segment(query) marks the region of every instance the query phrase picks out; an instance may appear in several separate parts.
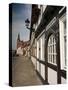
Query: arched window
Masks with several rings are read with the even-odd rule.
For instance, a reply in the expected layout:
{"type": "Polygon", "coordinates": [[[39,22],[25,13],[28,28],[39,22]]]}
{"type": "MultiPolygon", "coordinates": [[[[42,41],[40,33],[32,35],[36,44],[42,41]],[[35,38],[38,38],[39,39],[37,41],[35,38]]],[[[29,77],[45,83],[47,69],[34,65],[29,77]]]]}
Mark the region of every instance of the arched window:
{"type": "Polygon", "coordinates": [[[54,35],[53,34],[49,37],[47,49],[48,55],[48,63],[50,63],[56,65],[56,53],[57,55],[56,50],[56,43],[54,35]]]}

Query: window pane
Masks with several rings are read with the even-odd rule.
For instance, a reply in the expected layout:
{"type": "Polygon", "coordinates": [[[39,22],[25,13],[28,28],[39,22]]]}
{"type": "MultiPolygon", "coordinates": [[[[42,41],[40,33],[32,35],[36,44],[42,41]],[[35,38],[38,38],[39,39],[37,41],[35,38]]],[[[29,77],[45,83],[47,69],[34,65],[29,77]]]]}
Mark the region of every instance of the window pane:
{"type": "Polygon", "coordinates": [[[56,65],[56,44],[55,39],[53,35],[52,34],[49,38],[48,43],[48,62],[56,65]]]}
{"type": "Polygon", "coordinates": [[[66,41],[67,43],[66,38],[66,19],[64,22],[64,53],[65,57],[64,55],[65,59],[65,67],[66,65],[66,41]]]}

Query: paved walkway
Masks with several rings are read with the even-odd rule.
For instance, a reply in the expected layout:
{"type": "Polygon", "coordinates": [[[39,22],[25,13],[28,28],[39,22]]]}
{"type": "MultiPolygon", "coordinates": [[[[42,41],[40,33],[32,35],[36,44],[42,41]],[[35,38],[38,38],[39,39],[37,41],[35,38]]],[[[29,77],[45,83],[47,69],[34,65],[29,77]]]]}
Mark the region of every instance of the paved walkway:
{"type": "Polygon", "coordinates": [[[30,60],[26,57],[23,56],[19,57],[15,57],[13,58],[12,67],[12,85],[15,86],[23,86],[36,85],[42,85],[42,83],[36,73],[33,65],[31,61],[32,60],[30,60]]]}

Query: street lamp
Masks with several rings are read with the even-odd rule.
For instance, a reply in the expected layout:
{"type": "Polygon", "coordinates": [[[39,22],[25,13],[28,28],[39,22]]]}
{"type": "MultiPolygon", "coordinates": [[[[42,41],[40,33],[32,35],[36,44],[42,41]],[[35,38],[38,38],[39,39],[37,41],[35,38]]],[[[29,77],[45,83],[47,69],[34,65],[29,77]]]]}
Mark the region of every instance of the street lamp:
{"type": "Polygon", "coordinates": [[[30,22],[28,18],[25,20],[25,22],[26,28],[29,29],[30,29],[29,26],[30,22]]]}
{"type": "Polygon", "coordinates": [[[35,30],[34,28],[30,26],[30,22],[28,18],[25,20],[25,25],[27,29],[34,31],[35,30]],[[29,26],[30,26],[30,27],[29,26]]]}

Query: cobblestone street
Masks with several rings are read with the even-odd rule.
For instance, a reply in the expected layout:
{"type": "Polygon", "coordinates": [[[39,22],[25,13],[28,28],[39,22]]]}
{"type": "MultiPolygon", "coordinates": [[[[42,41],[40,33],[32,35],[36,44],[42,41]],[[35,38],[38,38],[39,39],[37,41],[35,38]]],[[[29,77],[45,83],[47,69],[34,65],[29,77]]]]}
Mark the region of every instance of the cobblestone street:
{"type": "Polygon", "coordinates": [[[42,85],[42,83],[38,76],[37,75],[33,65],[31,61],[28,57],[21,56],[19,57],[13,57],[12,66],[12,85],[15,86],[23,86],[36,85],[42,85]]]}

